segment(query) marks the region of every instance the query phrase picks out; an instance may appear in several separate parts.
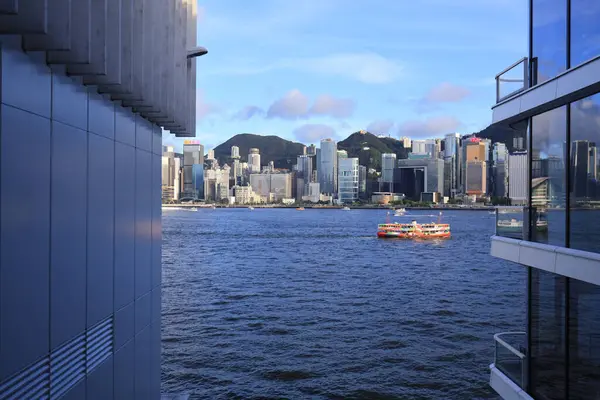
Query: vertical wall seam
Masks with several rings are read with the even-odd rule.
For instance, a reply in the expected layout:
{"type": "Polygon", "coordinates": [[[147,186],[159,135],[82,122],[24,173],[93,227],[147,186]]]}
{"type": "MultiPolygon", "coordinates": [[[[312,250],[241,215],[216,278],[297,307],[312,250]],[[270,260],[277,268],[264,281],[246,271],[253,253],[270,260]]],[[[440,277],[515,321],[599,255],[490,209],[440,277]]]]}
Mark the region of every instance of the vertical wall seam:
{"type": "MultiPolygon", "coordinates": [[[[53,267],[52,258],[52,247],[53,241],[52,237],[53,209],[52,210],[54,188],[53,181],[53,163],[54,141],[54,134],[53,130],[54,126],[53,121],[54,98],[53,94],[54,90],[54,71],[49,67],[50,73],[50,133],[49,150],[50,154],[49,161],[49,213],[48,242],[49,246],[48,253],[48,333],[48,353],[50,353],[52,349],[52,271],[53,267]]],[[[48,394],[52,384],[52,374],[50,374],[47,384],[48,394]]],[[[48,359],[48,364],[51,362],[48,359]]]]}

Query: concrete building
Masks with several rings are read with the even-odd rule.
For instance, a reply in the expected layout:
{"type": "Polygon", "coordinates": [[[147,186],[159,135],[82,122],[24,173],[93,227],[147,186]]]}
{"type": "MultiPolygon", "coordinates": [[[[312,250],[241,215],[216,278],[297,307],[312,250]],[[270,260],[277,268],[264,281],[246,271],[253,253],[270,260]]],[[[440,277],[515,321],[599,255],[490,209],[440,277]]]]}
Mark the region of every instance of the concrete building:
{"type": "MultiPolygon", "coordinates": [[[[503,399],[596,399],[600,391],[598,372],[600,365],[600,273],[600,229],[598,223],[600,198],[595,163],[597,158],[592,149],[600,140],[600,74],[600,48],[596,39],[600,14],[597,2],[570,0],[532,1],[521,12],[529,25],[528,34],[522,37],[530,46],[520,59],[496,76],[496,103],[493,107],[492,121],[504,135],[496,141],[513,145],[509,159],[509,196],[523,201],[524,209],[516,208],[501,219],[521,221],[523,228],[511,233],[499,225],[491,239],[491,256],[521,265],[521,280],[524,320],[522,326],[507,332],[499,331],[489,338],[497,351],[490,368],[490,384],[503,399]]],[[[497,287],[498,294],[506,288],[497,287]]]]}
{"type": "Polygon", "coordinates": [[[427,144],[426,140],[412,140],[411,146],[412,152],[412,153],[416,153],[423,154],[427,153],[427,144]]]}
{"type": "Polygon", "coordinates": [[[491,184],[492,182],[491,194],[496,197],[508,197],[508,191],[508,149],[504,143],[494,143],[492,151],[491,170],[492,175],[491,184]]]}
{"type": "Polygon", "coordinates": [[[339,160],[338,169],[338,201],[341,203],[352,203],[358,200],[359,192],[359,162],[358,158],[344,158],[339,160]]]}
{"type": "Polygon", "coordinates": [[[269,201],[280,201],[285,198],[292,198],[292,174],[288,173],[263,173],[259,174],[250,174],[250,184],[254,192],[259,195],[265,197],[269,201]]]}
{"type": "Polygon", "coordinates": [[[206,159],[209,160],[215,160],[215,154],[213,149],[211,149],[207,151],[207,154],[206,159]]]}
{"type": "Polygon", "coordinates": [[[318,159],[318,175],[321,192],[327,194],[332,194],[336,193],[337,185],[337,163],[338,159],[337,154],[337,145],[335,141],[331,139],[323,139],[320,143],[320,150],[317,154],[318,159]]]}
{"type": "Polygon", "coordinates": [[[232,146],[231,149],[231,158],[235,159],[239,159],[240,157],[239,147],[237,146],[232,146]]]}
{"type": "Polygon", "coordinates": [[[403,193],[408,197],[419,200],[422,192],[435,192],[442,193],[444,186],[444,160],[437,158],[429,158],[418,160],[404,159],[398,160],[398,168],[400,171],[394,171],[394,185],[396,193],[403,193]]]}
{"type": "Polygon", "coordinates": [[[180,158],[176,157],[173,146],[165,146],[164,149],[162,159],[161,177],[162,197],[163,202],[167,202],[179,199],[180,191],[180,181],[181,169],[180,158]]]}
{"type": "Polygon", "coordinates": [[[487,193],[487,169],[485,161],[475,160],[470,160],[472,161],[467,161],[465,173],[466,175],[466,194],[469,195],[478,197],[483,196],[487,193]]]}
{"type": "Polygon", "coordinates": [[[406,137],[400,137],[399,139],[405,149],[410,149],[412,146],[412,142],[410,138],[406,137]]]}
{"type": "Polygon", "coordinates": [[[461,139],[460,134],[456,133],[451,134],[446,134],[444,141],[444,150],[445,172],[447,179],[447,184],[444,185],[447,187],[444,194],[445,196],[454,197],[461,191],[461,179],[462,170],[461,165],[462,165],[461,139]]]}
{"type": "Polygon", "coordinates": [[[196,61],[187,52],[196,47],[196,2],[170,1],[7,1],[0,3],[0,165],[0,399],[160,399],[161,374],[161,189],[162,127],[181,137],[195,135],[196,61]],[[22,149],[26,149],[27,159],[24,163],[22,149]]]}
{"type": "Polygon", "coordinates": [[[255,148],[250,148],[249,150],[248,161],[248,165],[249,173],[253,174],[256,173],[260,173],[261,171],[261,160],[260,156],[259,149],[255,148]]]}
{"type": "Polygon", "coordinates": [[[297,157],[296,186],[296,199],[301,200],[303,196],[307,195],[308,191],[308,186],[311,182],[312,184],[313,168],[312,162],[314,158],[307,155],[302,155],[297,157]]]}

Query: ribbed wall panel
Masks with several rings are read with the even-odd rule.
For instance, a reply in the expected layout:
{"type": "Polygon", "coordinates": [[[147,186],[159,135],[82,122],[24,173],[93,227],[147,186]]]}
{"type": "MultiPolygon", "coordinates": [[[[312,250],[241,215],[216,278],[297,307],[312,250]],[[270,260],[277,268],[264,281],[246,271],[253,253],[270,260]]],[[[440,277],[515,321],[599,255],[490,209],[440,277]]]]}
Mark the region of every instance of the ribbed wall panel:
{"type": "Polygon", "coordinates": [[[51,373],[50,380],[50,398],[53,400],[61,398],[65,393],[77,384],[80,380],[84,378],[86,373],[85,366],[85,360],[86,356],[85,351],[85,336],[80,334],[77,338],[62,346],[50,355],[50,369],[51,373]]]}
{"type": "Polygon", "coordinates": [[[188,51],[196,49],[197,4],[191,0],[26,0],[15,1],[0,0],[0,33],[23,36],[23,46],[25,50],[47,51],[47,63],[65,65],[69,74],[81,76],[84,84],[96,86],[98,91],[110,95],[113,100],[123,101],[124,106],[131,107],[151,122],[161,126],[178,136],[195,136],[196,60],[187,58],[188,51]],[[126,53],[121,52],[121,48],[128,48],[126,53]]]}
{"type": "Polygon", "coordinates": [[[88,374],[110,356],[113,350],[113,318],[112,316],[98,324],[87,332],[87,344],[86,369],[88,374]]]}
{"type": "Polygon", "coordinates": [[[0,385],[0,399],[7,400],[36,399],[48,399],[49,393],[50,365],[48,356],[40,360],[0,385]]]}

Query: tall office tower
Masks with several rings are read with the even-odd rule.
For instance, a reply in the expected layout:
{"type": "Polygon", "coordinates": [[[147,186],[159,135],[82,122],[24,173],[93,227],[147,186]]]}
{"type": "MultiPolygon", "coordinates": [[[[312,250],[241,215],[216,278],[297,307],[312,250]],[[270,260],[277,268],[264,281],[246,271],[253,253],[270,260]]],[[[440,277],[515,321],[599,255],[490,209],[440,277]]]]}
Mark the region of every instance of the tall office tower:
{"type": "Polygon", "coordinates": [[[299,200],[308,193],[308,186],[312,181],[312,172],[313,168],[312,164],[313,158],[307,155],[302,155],[297,157],[296,189],[296,198],[299,200]]]}
{"type": "Polygon", "coordinates": [[[310,156],[315,156],[316,154],[317,147],[313,144],[311,144],[311,145],[307,147],[307,151],[306,154],[310,156]]]}
{"type": "Polygon", "coordinates": [[[338,159],[336,142],[331,139],[323,139],[320,143],[320,152],[317,154],[320,155],[320,162],[318,166],[318,174],[320,186],[322,193],[333,195],[332,194],[336,193],[337,184],[337,163],[338,159]]]}
{"type": "Polygon", "coordinates": [[[367,170],[366,166],[359,165],[359,198],[363,199],[366,198],[367,190],[367,170]]]}
{"type": "MultiPolygon", "coordinates": [[[[418,185],[420,191],[412,190],[414,194],[413,199],[418,200],[420,199],[421,192],[432,192],[443,193],[444,185],[444,160],[437,158],[426,158],[422,159],[401,159],[397,161],[399,169],[410,169],[409,175],[413,176],[417,176],[419,181],[422,181],[422,185],[418,185]]],[[[408,195],[405,191],[409,190],[402,181],[403,175],[405,175],[405,171],[394,171],[394,188],[397,193],[404,193],[408,195]]],[[[413,186],[413,183],[408,184],[413,186]]]]}
{"type": "Polygon", "coordinates": [[[492,181],[491,195],[498,197],[507,197],[508,193],[508,151],[506,145],[503,143],[494,143],[492,151],[491,169],[492,181]]]}
{"type": "Polygon", "coordinates": [[[231,149],[231,158],[235,159],[239,159],[240,157],[239,147],[237,146],[232,146],[231,149]]]}
{"type": "Polygon", "coordinates": [[[379,190],[393,192],[393,172],[396,167],[397,160],[396,154],[392,153],[383,153],[381,156],[381,180],[382,186],[379,190]]]}
{"type": "Polygon", "coordinates": [[[451,134],[446,134],[444,141],[444,148],[445,174],[447,177],[447,193],[444,194],[451,197],[457,196],[455,195],[460,192],[461,157],[460,144],[460,134],[456,133],[451,134]]]}
{"type": "Polygon", "coordinates": [[[215,160],[215,154],[213,149],[211,149],[207,151],[207,160],[215,160]]]}
{"type": "MultiPolygon", "coordinates": [[[[486,170],[486,182],[487,180],[487,164],[486,160],[488,159],[486,142],[476,137],[471,137],[462,141],[462,153],[463,159],[461,160],[462,178],[462,187],[465,193],[468,193],[467,184],[467,166],[468,162],[473,161],[483,162],[486,170]]],[[[473,166],[471,177],[474,179],[473,173],[476,173],[476,170],[473,166]]],[[[472,186],[474,184],[472,180],[471,182],[472,186]]],[[[487,182],[486,184],[486,191],[487,189],[487,182]]]]}
{"type": "Polygon", "coordinates": [[[187,53],[196,47],[196,2],[147,0],[139,3],[134,16],[132,2],[106,1],[30,2],[0,1],[0,130],[0,233],[0,399],[159,399],[161,395],[161,168],[163,128],[182,138],[195,135],[196,60],[187,53]],[[167,40],[167,31],[181,40],[167,40]]]}
{"type": "Polygon", "coordinates": [[[527,202],[528,182],[528,154],[525,152],[516,152],[512,154],[509,154],[508,159],[509,168],[508,187],[508,194],[512,205],[523,205],[527,202]]]}
{"type": "Polygon", "coordinates": [[[194,180],[193,165],[204,165],[204,146],[200,144],[200,142],[196,140],[185,140],[183,147],[184,163],[183,174],[184,192],[182,197],[196,199],[196,190],[194,186],[194,180]]]}
{"type": "Polygon", "coordinates": [[[173,200],[177,200],[179,197],[179,187],[176,185],[179,183],[180,167],[180,160],[175,155],[173,146],[164,146],[164,149],[162,159],[162,199],[164,203],[173,200]]]}
{"type": "Polygon", "coordinates": [[[249,151],[248,160],[248,164],[249,172],[252,173],[260,173],[261,171],[261,160],[259,152],[259,149],[255,148],[250,148],[249,151]]]}
{"type": "Polygon", "coordinates": [[[358,200],[359,192],[359,169],[358,158],[340,158],[338,166],[338,201],[341,203],[352,203],[358,200]]]}

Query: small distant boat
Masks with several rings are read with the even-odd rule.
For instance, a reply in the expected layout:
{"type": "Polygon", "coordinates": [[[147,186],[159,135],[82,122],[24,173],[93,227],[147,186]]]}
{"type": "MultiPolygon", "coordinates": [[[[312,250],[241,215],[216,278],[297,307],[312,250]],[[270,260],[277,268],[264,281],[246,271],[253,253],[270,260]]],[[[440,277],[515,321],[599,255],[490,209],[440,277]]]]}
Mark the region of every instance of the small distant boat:
{"type": "Polygon", "coordinates": [[[303,207],[297,207],[296,210],[300,211],[304,211],[306,209],[303,207]]]}
{"type": "Polygon", "coordinates": [[[395,212],[394,216],[404,216],[405,212],[406,214],[406,209],[404,208],[398,208],[400,209],[396,209],[395,212]]]}
{"type": "Polygon", "coordinates": [[[195,207],[191,207],[190,209],[189,207],[189,211],[194,211],[194,212],[199,210],[195,207]]]}
{"type": "Polygon", "coordinates": [[[349,207],[345,206],[342,208],[342,210],[347,211],[351,210],[349,207]]]}
{"type": "Polygon", "coordinates": [[[215,207],[217,206],[213,205],[212,204],[211,209],[215,210],[217,208],[215,207]]]}
{"type": "Polygon", "coordinates": [[[250,206],[249,205],[248,210],[254,210],[254,207],[250,206]]]}
{"type": "Polygon", "coordinates": [[[489,211],[489,215],[496,215],[496,211],[489,211]]]}

